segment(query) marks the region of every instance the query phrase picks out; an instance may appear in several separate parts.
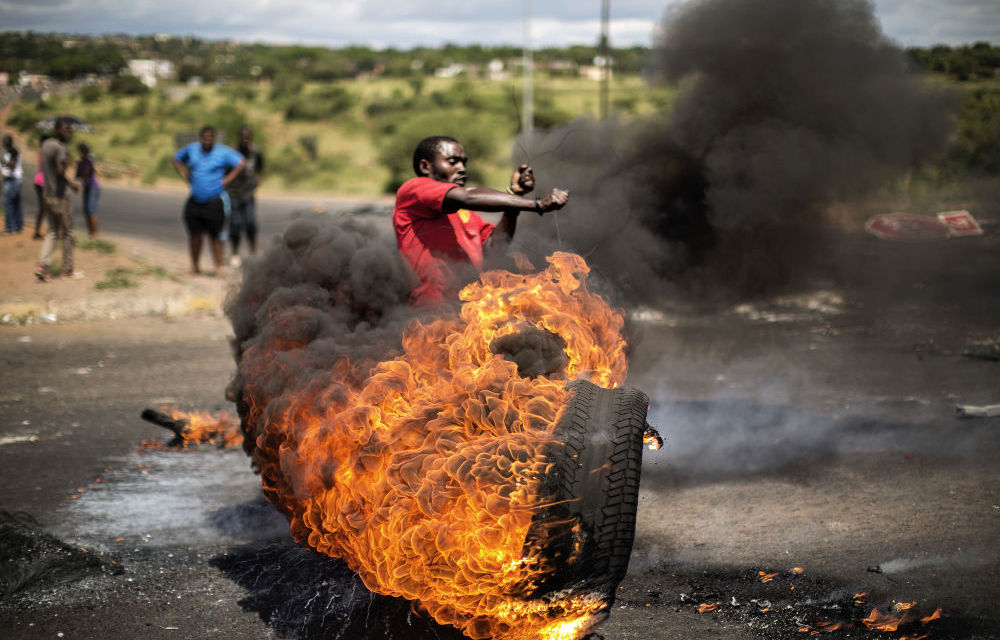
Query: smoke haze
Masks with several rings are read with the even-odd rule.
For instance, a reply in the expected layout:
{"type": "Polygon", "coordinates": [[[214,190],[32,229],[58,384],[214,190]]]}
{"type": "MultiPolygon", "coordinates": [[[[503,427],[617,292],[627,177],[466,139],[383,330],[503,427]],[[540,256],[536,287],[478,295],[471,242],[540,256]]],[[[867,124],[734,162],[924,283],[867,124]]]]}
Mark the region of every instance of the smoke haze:
{"type": "Polygon", "coordinates": [[[533,222],[545,240],[535,240],[531,249],[539,252],[556,245],[581,252],[595,268],[612,278],[630,299],[650,299],[683,276],[686,288],[701,292],[695,273],[711,277],[714,290],[722,282],[750,292],[785,282],[813,254],[822,235],[822,209],[832,201],[854,197],[937,156],[943,150],[951,125],[951,100],[905,72],[903,53],[883,36],[869,1],[861,0],[705,0],[683,4],[667,14],[656,51],[656,76],[681,86],[670,112],[634,125],[580,121],[536,139],[525,147],[541,178],[572,190],[570,207],[556,219],[533,222]]]}

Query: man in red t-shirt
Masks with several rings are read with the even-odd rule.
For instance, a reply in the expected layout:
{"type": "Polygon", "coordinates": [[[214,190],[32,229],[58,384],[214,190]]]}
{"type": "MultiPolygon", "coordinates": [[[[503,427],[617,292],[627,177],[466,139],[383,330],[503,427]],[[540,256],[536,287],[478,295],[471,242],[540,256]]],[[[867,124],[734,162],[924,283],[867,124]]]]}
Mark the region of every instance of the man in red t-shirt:
{"type": "Polygon", "coordinates": [[[397,192],[393,220],[399,250],[419,278],[419,283],[410,294],[411,305],[422,307],[432,307],[457,296],[458,288],[483,266],[483,247],[508,242],[513,237],[519,212],[528,209],[540,214],[562,208],[568,200],[568,191],[554,188],[543,197],[531,199],[521,195],[534,189],[534,177],[531,167],[522,164],[511,179],[510,193],[482,187],[465,187],[467,158],[464,148],[457,140],[444,136],[432,136],[421,141],[414,152],[413,167],[417,176],[404,183],[397,192]],[[471,209],[504,212],[497,226],[487,223],[471,209]]]}

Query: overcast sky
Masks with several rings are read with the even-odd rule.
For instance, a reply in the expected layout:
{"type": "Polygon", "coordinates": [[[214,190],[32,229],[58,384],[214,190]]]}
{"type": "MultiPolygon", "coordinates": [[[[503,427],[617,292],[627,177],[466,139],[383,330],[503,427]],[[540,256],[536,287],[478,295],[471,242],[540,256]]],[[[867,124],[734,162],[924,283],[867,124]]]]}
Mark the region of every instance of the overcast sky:
{"type": "MultiPolygon", "coordinates": [[[[433,2],[407,0],[0,0],[0,30],[101,34],[109,33],[194,35],[202,38],[341,46],[355,44],[382,47],[438,46],[444,44],[521,44],[524,39],[524,10],[529,0],[488,1],[484,0],[437,0],[433,2]]],[[[983,40],[1000,45],[1000,0],[875,0],[876,12],[888,37],[905,46],[923,46],[940,43],[954,45],[983,40]]],[[[596,43],[600,29],[601,0],[532,0],[532,40],[536,46],[596,43]]],[[[611,41],[615,46],[652,45],[654,29],[668,8],[681,0],[611,0],[611,41]]]]}

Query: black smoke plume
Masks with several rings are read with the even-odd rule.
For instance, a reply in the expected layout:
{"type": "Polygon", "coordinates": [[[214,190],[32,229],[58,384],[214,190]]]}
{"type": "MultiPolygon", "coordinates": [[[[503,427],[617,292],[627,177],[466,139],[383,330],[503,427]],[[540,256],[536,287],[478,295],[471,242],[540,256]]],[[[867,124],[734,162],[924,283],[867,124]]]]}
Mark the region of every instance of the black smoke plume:
{"type": "Polygon", "coordinates": [[[679,84],[679,91],[669,111],[638,123],[578,121],[524,144],[527,158],[546,181],[571,188],[571,205],[564,213],[539,221],[529,251],[545,252],[554,245],[577,251],[635,301],[657,296],[670,283],[686,282],[686,287],[726,284],[748,293],[788,281],[821,249],[824,208],[832,202],[853,198],[935,158],[943,150],[951,125],[951,100],[906,71],[903,52],[883,35],[868,0],[702,0],[689,2],[667,13],[656,49],[655,69],[658,80],[679,84]]]}

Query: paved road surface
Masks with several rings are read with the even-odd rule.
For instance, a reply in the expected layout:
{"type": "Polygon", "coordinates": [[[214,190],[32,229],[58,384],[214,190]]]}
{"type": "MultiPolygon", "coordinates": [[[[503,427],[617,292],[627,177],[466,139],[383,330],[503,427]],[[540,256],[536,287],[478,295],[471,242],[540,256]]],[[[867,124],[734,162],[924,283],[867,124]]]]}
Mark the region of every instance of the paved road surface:
{"type": "MultiPolygon", "coordinates": [[[[904,636],[960,640],[999,638],[1000,537],[1000,418],[958,420],[953,405],[1000,403],[1000,362],[963,356],[966,346],[1000,340],[999,257],[994,240],[907,248],[867,239],[830,249],[840,262],[857,268],[858,276],[831,293],[824,278],[799,297],[763,299],[709,313],[646,313],[638,318],[644,337],[632,357],[630,383],[652,394],[651,420],[667,438],[665,451],[645,457],[634,554],[613,614],[600,631],[606,639],[805,638],[824,621],[850,621],[852,638],[896,640],[904,636]],[[875,606],[887,612],[895,602],[916,602],[922,617],[941,607],[946,617],[928,628],[916,622],[899,632],[868,631],[860,622],[875,606]],[[718,604],[713,613],[697,614],[698,604],[718,604]]],[[[0,554],[16,549],[13,573],[0,574],[0,590],[15,588],[14,597],[0,598],[0,637],[24,640],[59,638],[275,638],[457,638],[453,630],[421,623],[404,602],[373,596],[341,565],[292,546],[279,516],[260,499],[259,482],[241,451],[135,452],[139,441],[168,434],[137,419],[143,408],[168,402],[209,410],[227,409],[223,391],[234,369],[224,319],[189,317],[0,329],[0,512],[27,511],[41,526],[19,538],[0,513],[0,554]],[[44,554],[26,552],[45,541],[42,531],[55,534],[67,547],[44,554]],[[54,559],[49,567],[22,562],[30,557],[54,559]]],[[[108,190],[105,205],[108,231],[139,234],[183,248],[179,211],[183,195],[108,190]]],[[[300,203],[287,200],[266,201],[261,212],[267,234],[278,230],[300,203]]]]}
{"type": "MultiPolygon", "coordinates": [[[[101,194],[98,215],[100,229],[108,233],[137,236],[152,240],[170,248],[184,250],[186,236],[181,217],[186,194],[180,190],[158,190],[137,189],[114,186],[103,186],[101,194]]],[[[392,201],[328,197],[264,196],[257,199],[257,216],[261,243],[266,243],[270,237],[279,232],[298,214],[305,211],[320,210],[332,213],[347,212],[369,212],[362,215],[389,230],[389,215],[392,201]]],[[[22,199],[25,207],[27,225],[33,224],[37,207],[33,187],[29,181],[22,187],[22,199]]],[[[78,231],[85,230],[78,195],[73,196],[75,216],[74,221],[78,231]]]]}

